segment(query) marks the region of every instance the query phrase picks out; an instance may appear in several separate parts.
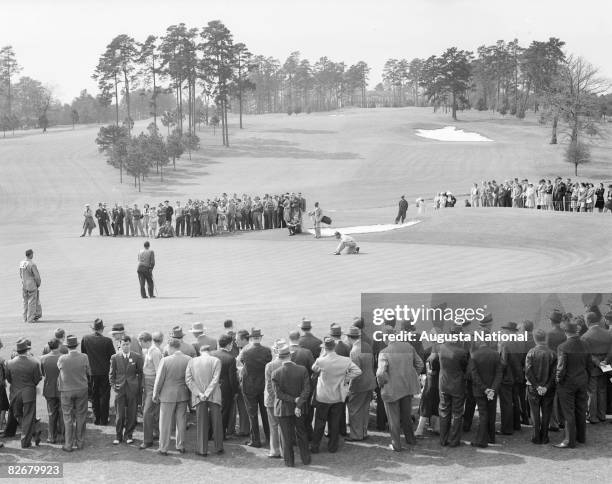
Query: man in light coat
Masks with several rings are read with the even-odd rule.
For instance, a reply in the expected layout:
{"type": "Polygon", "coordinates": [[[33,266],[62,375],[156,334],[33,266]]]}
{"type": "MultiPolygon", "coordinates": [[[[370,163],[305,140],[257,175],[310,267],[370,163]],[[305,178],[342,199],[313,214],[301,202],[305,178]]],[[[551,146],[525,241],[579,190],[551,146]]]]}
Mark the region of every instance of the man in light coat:
{"type": "Polygon", "coordinates": [[[186,416],[187,408],[190,397],[190,393],[185,380],[187,366],[191,358],[180,351],[181,341],[177,339],[171,338],[168,345],[168,355],[161,360],[157,373],[153,391],[153,402],[160,403],[160,423],[159,454],[167,456],[172,430],[172,420],[176,418],[176,449],[181,453],[185,452],[184,442],[186,430],[186,416]]]}
{"type": "MultiPolygon", "coordinates": [[[[381,391],[381,395],[389,423],[389,427],[391,435],[391,443],[390,448],[395,451],[401,451],[401,441],[400,432],[403,431],[407,444],[412,445],[416,443],[411,419],[412,403],[412,396],[420,392],[419,376],[424,366],[423,362],[410,343],[391,341],[379,354],[377,371],[376,375],[381,391]]],[[[386,333],[395,333],[395,328],[387,328],[386,333]]]]}
{"type": "Polygon", "coordinates": [[[36,265],[32,260],[34,254],[32,249],[28,249],[25,253],[26,259],[21,262],[19,268],[20,277],[22,282],[22,288],[23,304],[24,308],[23,315],[24,322],[28,323],[32,323],[37,320],[42,316],[42,311],[39,299],[39,288],[41,284],[41,278],[36,265]]]}
{"type": "Polygon", "coordinates": [[[199,350],[200,356],[189,360],[186,370],[185,378],[186,384],[191,392],[191,406],[196,409],[197,422],[196,455],[208,456],[209,431],[211,427],[214,440],[215,453],[220,454],[224,452],[223,445],[223,430],[221,410],[222,398],[219,382],[221,370],[221,361],[210,354],[210,345],[202,345],[199,350]]]}
{"type": "Polygon", "coordinates": [[[280,423],[274,412],[275,395],[272,380],[272,373],[277,369],[281,367],[282,363],[278,357],[278,352],[279,348],[287,346],[285,340],[279,338],[272,347],[273,360],[267,363],[265,367],[265,377],[264,400],[270,426],[270,450],[267,457],[274,458],[281,458],[280,439],[280,423]]]}

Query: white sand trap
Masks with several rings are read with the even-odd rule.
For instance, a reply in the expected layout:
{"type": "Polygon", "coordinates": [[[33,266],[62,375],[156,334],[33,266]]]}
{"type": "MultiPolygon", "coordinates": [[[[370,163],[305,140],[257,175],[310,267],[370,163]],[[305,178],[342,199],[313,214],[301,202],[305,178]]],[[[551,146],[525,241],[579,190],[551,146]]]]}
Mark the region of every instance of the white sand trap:
{"type": "MultiPolygon", "coordinates": [[[[384,224],[338,228],[321,228],[321,236],[326,237],[332,237],[336,231],[346,235],[355,234],[373,233],[390,231],[391,230],[395,230],[412,226],[421,222],[420,220],[414,220],[401,224],[384,224]]],[[[307,229],[308,233],[315,234],[314,229],[307,229]]]]}
{"type": "Polygon", "coordinates": [[[430,130],[422,129],[416,129],[416,135],[425,138],[443,141],[476,142],[494,142],[492,140],[474,132],[468,132],[458,129],[453,126],[447,126],[443,128],[430,130]]]}

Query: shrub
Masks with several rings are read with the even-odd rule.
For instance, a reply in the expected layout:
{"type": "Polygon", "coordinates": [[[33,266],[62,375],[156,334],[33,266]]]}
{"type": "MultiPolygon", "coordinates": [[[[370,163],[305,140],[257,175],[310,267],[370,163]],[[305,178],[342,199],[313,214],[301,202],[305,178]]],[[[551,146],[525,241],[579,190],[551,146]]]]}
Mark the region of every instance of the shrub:
{"type": "Polygon", "coordinates": [[[488,108],[486,101],[485,102],[484,98],[479,98],[476,105],[476,109],[479,111],[486,111],[488,108]]]}

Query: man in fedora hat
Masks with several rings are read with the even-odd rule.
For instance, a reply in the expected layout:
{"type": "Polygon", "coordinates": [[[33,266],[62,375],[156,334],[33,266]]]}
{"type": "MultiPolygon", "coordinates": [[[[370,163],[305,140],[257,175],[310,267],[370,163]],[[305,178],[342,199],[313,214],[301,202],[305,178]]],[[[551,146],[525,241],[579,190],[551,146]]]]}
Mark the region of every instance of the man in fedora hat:
{"type": "Polygon", "coordinates": [[[302,335],[299,340],[299,345],[304,348],[310,350],[312,354],[315,359],[319,357],[321,350],[322,341],[318,338],[313,335],[311,331],[312,329],[312,325],[311,321],[307,318],[303,318],[299,325],[302,332],[302,335]]]}
{"type": "MultiPolygon", "coordinates": [[[[519,341],[502,341],[499,346],[502,368],[502,380],[499,391],[500,401],[500,418],[501,422],[500,433],[504,435],[512,435],[514,431],[521,430],[521,411],[520,386],[524,378],[524,363],[526,355],[524,352],[525,347],[523,343],[519,341]]],[[[517,334],[518,330],[518,326],[516,322],[509,322],[502,326],[502,332],[505,334],[517,334]]]]}
{"type": "Polygon", "coordinates": [[[71,452],[74,445],[79,449],[83,449],[88,405],[88,383],[90,375],[90,369],[88,357],[77,350],[78,344],[77,336],[69,335],[66,340],[69,353],[60,357],[57,364],[59,371],[59,389],[61,393],[61,401],[65,432],[64,451],[71,452]]]}
{"type": "Polygon", "coordinates": [[[272,356],[270,348],[261,345],[262,334],[260,329],[253,328],[250,334],[250,344],[240,354],[236,360],[243,364],[242,373],[242,391],[248,414],[250,425],[250,440],[246,444],[253,447],[261,447],[259,427],[258,412],[260,413],[266,439],[269,440],[270,432],[266,409],[264,400],[265,378],[265,365],[272,360],[272,356]]]}
{"type": "Polygon", "coordinates": [[[197,424],[196,455],[206,456],[208,451],[209,432],[213,435],[215,453],[220,454],[224,452],[223,445],[223,428],[221,411],[222,397],[219,382],[221,370],[221,363],[219,359],[211,355],[209,345],[202,344],[199,351],[200,356],[190,359],[187,366],[185,377],[186,384],[191,392],[191,406],[196,409],[197,424]]]}
{"type": "Polygon", "coordinates": [[[199,348],[204,345],[210,346],[211,351],[217,350],[217,341],[213,338],[207,335],[208,331],[201,322],[197,322],[192,324],[192,328],[188,331],[196,338],[196,342],[192,344],[197,355],[199,355],[199,348]]]}
{"type": "Polygon", "coordinates": [[[358,366],[352,362],[350,358],[337,355],[335,351],[336,342],[332,337],[326,337],[323,344],[324,354],[315,361],[312,369],[318,376],[314,406],[315,410],[315,424],[312,437],[311,452],[318,453],[326,424],[328,428],[328,451],[332,453],[336,452],[339,446],[340,424],[342,412],[348,393],[350,381],[362,373],[358,366]]]}
{"type": "Polygon", "coordinates": [[[110,362],[111,358],[115,353],[115,348],[112,339],[103,335],[104,324],[102,319],[97,318],[92,325],[93,333],[83,337],[81,341],[81,352],[88,357],[91,375],[90,380],[90,395],[95,425],[107,425],[109,417],[110,383],[108,377],[110,369],[110,362]]]}
{"type": "MultiPolygon", "coordinates": [[[[339,356],[349,357],[351,349],[347,344],[342,341],[342,330],[340,326],[333,322],[330,326],[329,338],[330,337],[334,340],[336,344],[335,351],[339,356]]],[[[341,436],[345,437],[347,436],[346,419],[346,404],[342,408],[342,413],[340,419],[340,429],[339,431],[341,436]]]]}
{"type": "MultiPolygon", "coordinates": [[[[122,351],[123,338],[126,334],[124,325],[121,323],[116,323],[112,326],[110,334],[112,336],[116,354],[122,351]]],[[[131,341],[130,346],[130,350],[141,355],[142,355],[142,350],[136,338],[132,339],[130,335],[126,335],[129,336],[131,341]]]]}
{"type": "Polygon", "coordinates": [[[612,334],[608,331],[601,327],[600,322],[602,318],[592,311],[585,314],[585,319],[588,329],[581,337],[582,341],[585,343],[591,354],[592,363],[589,369],[588,402],[588,421],[593,424],[606,421],[607,391],[607,385],[608,379],[601,369],[600,364],[606,360],[608,354],[612,349],[612,334]]]}
{"type": "Polygon", "coordinates": [[[22,282],[23,309],[23,318],[25,323],[32,323],[42,317],[42,310],[39,298],[39,288],[41,284],[41,278],[36,265],[32,260],[34,253],[32,249],[28,249],[25,253],[26,258],[20,263],[19,268],[20,277],[22,282]]]}
{"type": "Polygon", "coordinates": [[[160,432],[158,453],[167,457],[171,436],[173,419],[176,424],[176,449],[181,453],[185,453],[185,447],[184,442],[187,424],[187,411],[190,393],[185,381],[186,371],[190,357],[182,353],[180,340],[171,338],[167,348],[169,354],[162,359],[158,369],[153,391],[153,402],[160,404],[160,417],[159,426],[160,432]]]}
{"type": "MultiPolygon", "coordinates": [[[[191,345],[183,341],[184,335],[183,331],[181,326],[174,326],[170,332],[169,338],[178,340],[180,344],[180,351],[184,354],[192,358],[197,356],[197,353],[193,345],[191,345]]],[[[169,355],[169,345],[166,345],[163,353],[164,357],[169,355]]]]}
{"type": "Polygon", "coordinates": [[[58,441],[63,440],[64,434],[61,406],[61,395],[58,386],[58,379],[59,375],[58,360],[62,353],[60,353],[60,343],[58,339],[54,338],[48,342],[47,347],[50,351],[41,357],[41,369],[44,380],[42,393],[45,398],[47,403],[48,421],[48,434],[47,443],[55,443],[58,441]]]}
{"type": "MultiPolygon", "coordinates": [[[[211,355],[219,359],[221,363],[221,367],[219,381],[219,385],[221,390],[222,408],[222,422],[224,434],[225,435],[234,433],[234,428],[230,428],[230,424],[232,413],[235,409],[235,397],[239,389],[239,385],[236,364],[236,358],[231,351],[234,346],[232,335],[224,334],[218,339],[218,350],[211,352],[211,355]]],[[[235,428],[235,418],[233,425],[235,428]]]]}
{"type": "MultiPolygon", "coordinates": [[[[561,323],[563,319],[563,313],[557,309],[551,311],[548,317],[551,323],[551,327],[546,334],[546,344],[556,355],[558,346],[566,340],[565,332],[561,328],[561,323]]],[[[552,414],[550,421],[550,431],[558,431],[559,428],[563,428],[563,418],[559,401],[555,391],[552,414]]]]}
{"type": "Polygon", "coordinates": [[[22,432],[21,443],[21,448],[28,448],[32,446],[31,441],[33,437],[37,446],[39,445],[41,432],[36,415],[36,388],[42,377],[39,362],[33,357],[28,355],[31,346],[28,340],[21,337],[16,344],[16,350],[17,356],[5,363],[5,376],[10,385],[10,394],[9,398],[12,414],[21,427],[22,432]]]}
{"type": "Polygon", "coordinates": [[[291,351],[287,345],[278,348],[277,355],[281,366],[274,371],[271,377],[274,394],[274,415],[279,421],[282,436],[281,443],[282,453],[286,466],[294,467],[294,445],[296,442],[300,452],[301,461],[305,466],[311,463],[311,457],[305,423],[305,418],[307,403],[310,392],[308,371],[303,366],[295,364],[291,359],[291,351]]]}
{"type": "Polygon", "coordinates": [[[566,321],[563,328],[568,339],[558,347],[558,362],[556,371],[557,393],[565,421],[565,439],[554,447],[561,448],[575,448],[576,442],[586,444],[586,434],[587,392],[589,376],[588,371],[592,363],[588,347],[580,338],[578,331],[578,326],[575,321],[566,321]]]}
{"type": "Polygon", "coordinates": [[[350,436],[346,440],[357,441],[364,440],[367,436],[367,431],[369,420],[369,410],[372,394],[376,387],[376,382],[375,375],[373,370],[374,366],[373,355],[371,346],[361,340],[361,330],[355,326],[351,326],[347,332],[347,336],[351,344],[350,358],[362,371],[361,375],[353,379],[350,384],[348,401],[347,406],[349,415],[350,431],[350,436]]]}
{"type": "Polygon", "coordinates": [[[127,444],[133,443],[133,432],[137,423],[137,408],[142,390],[143,368],[143,360],[140,354],[131,351],[131,337],[124,335],[121,341],[121,351],[111,357],[111,365],[109,376],[110,383],[116,393],[115,401],[116,415],[116,437],[112,444],[116,445],[125,440],[127,444]]]}
{"type": "MultiPolygon", "coordinates": [[[[67,354],[69,350],[65,344],[65,330],[61,328],[57,328],[54,333],[54,338],[52,339],[56,339],[59,341],[59,345],[58,349],[61,354],[67,354]]],[[[43,348],[42,355],[45,355],[51,352],[48,344],[43,348]]]]}

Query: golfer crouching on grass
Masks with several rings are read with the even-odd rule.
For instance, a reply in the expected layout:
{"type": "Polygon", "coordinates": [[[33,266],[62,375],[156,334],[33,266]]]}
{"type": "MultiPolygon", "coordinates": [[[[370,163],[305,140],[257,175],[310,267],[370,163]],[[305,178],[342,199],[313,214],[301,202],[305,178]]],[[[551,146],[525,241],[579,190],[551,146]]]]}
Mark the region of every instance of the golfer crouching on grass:
{"type": "Polygon", "coordinates": [[[347,235],[342,235],[340,232],[336,231],[334,236],[341,241],[333,255],[341,255],[341,253],[346,247],[346,254],[358,254],[360,249],[355,240],[351,237],[347,235]]]}

